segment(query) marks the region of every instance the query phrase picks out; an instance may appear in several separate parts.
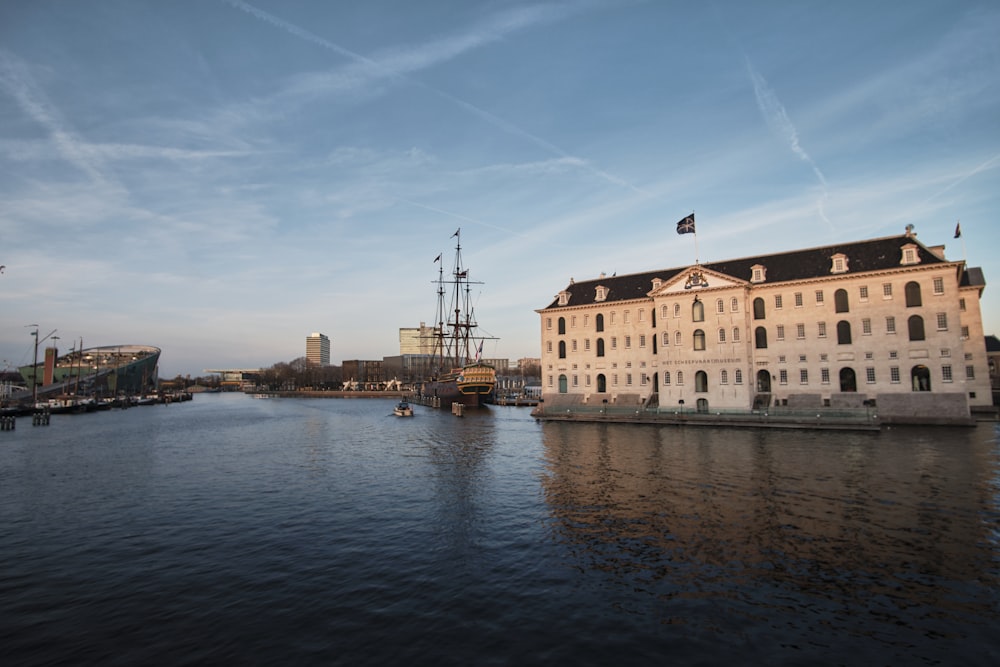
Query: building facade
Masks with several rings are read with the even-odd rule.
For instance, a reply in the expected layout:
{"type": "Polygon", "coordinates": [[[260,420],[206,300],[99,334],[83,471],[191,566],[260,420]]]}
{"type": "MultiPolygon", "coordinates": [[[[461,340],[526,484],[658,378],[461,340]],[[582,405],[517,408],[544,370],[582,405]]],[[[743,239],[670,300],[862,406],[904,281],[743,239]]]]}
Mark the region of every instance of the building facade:
{"type": "Polygon", "coordinates": [[[400,355],[432,355],[435,351],[435,343],[440,337],[435,335],[436,331],[434,327],[429,327],[423,322],[416,328],[399,328],[399,339],[400,355]]]}
{"type": "Polygon", "coordinates": [[[772,405],[811,407],[856,407],[868,401],[891,402],[903,394],[921,393],[958,398],[965,410],[992,403],[979,300],[985,285],[981,270],[944,258],[944,246],[925,247],[910,230],[903,235],[783,253],[572,282],[540,311],[543,397],[550,403],[623,403],[644,406],[686,406],[700,411],[762,408],[772,405]]]}
{"type": "Polygon", "coordinates": [[[316,332],[309,335],[306,339],[306,359],[308,363],[320,366],[326,366],[330,365],[330,340],[326,335],[316,332]]]}

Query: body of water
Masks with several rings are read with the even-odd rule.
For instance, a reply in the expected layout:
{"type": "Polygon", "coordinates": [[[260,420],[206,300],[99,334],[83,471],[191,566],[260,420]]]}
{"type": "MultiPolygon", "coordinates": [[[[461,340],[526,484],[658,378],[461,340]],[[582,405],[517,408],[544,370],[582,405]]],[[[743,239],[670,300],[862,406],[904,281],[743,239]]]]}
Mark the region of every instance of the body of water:
{"type": "Polygon", "coordinates": [[[655,664],[941,664],[1000,664],[1000,438],[995,423],[970,428],[890,429],[878,434],[780,431],[534,422],[525,408],[493,408],[459,417],[417,406],[414,418],[392,417],[392,400],[266,399],[226,394],[197,396],[190,403],[54,418],[38,428],[22,417],[15,431],[0,433],[0,653],[10,665],[91,664],[558,665],[655,664]]]}

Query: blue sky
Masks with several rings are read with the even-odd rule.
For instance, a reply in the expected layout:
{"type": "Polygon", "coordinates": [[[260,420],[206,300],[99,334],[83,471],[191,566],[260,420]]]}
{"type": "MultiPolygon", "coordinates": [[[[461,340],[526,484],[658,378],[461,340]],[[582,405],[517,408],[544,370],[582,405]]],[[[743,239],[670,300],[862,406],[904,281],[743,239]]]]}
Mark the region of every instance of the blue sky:
{"type": "MultiPolygon", "coordinates": [[[[694,238],[675,234],[676,220],[696,211],[698,257],[711,261],[897,234],[913,223],[920,240],[984,270],[988,282],[1000,280],[1000,5],[994,2],[643,2],[371,1],[354,3],[282,0],[58,1],[0,3],[0,266],[0,365],[31,362],[30,324],[58,332],[60,348],[133,343],[161,346],[161,375],[200,374],[205,368],[267,366],[304,355],[306,335],[317,330],[331,336],[333,362],[398,354],[398,329],[434,321],[435,256],[451,251],[451,235],[461,226],[465,262],[480,285],[476,315],[487,333],[498,338],[483,354],[514,359],[540,355],[538,314],[570,280],[686,265],[696,260],[694,238]]],[[[1000,333],[999,282],[987,287],[983,307],[987,333],[1000,333]]]]}

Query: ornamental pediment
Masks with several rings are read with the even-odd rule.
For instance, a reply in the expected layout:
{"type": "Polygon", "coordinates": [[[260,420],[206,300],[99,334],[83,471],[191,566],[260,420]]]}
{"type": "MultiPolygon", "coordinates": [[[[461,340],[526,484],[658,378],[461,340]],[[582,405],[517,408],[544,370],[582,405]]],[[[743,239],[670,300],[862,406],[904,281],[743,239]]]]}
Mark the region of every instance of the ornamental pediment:
{"type": "Polygon", "coordinates": [[[653,279],[648,296],[652,297],[680,293],[689,293],[708,288],[714,289],[732,287],[742,287],[745,282],[724,274],[709,270],[701,266],[693,266],[679,272],[669,280],[653,279]]]}

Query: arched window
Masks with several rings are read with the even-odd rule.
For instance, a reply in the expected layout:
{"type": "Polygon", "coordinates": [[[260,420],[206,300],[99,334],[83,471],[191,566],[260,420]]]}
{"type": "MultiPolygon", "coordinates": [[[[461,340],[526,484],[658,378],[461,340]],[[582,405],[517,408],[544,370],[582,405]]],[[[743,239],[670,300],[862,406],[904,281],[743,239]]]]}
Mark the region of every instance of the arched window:
{"type": "Polygon", "coordinates": [[[737,297],[732,297],[731,301],[730,310],[733,312],[738,312],[739,308],[739,301],[737,297]]]}
{"type": "Polygon", "coordinates": [[[840,381],[840,392],[855,392],[857,391],[855,371],[849,367],[841,368],[839,375],[840,381]]]}
{"type": "Polygon", "coordinates": [[[696,329],[693,334],[693,350],[706,350],[706,340],[704,331],[700,329],[696,329]]]}
{"type": "Polygon", "coordinates": [[[716,310],[718,314],[722,314],[725,312],[724,303],[723,301],[720,297],[716,302],[716,310]]]}
{"type": "Polygon", "coordinates": [[[916,365],[911,370],[911,375],[912,391],[931,391],[931,381],[929,368],[923,365],[916,365]]]}
{"type": "Polygon", "coordinates": [[[908,324],[909,340],[914,341],[920,341],[925,340],[924,322],[922,317],[918,315],[912,315],[908,320],[908,324]]]}
{"type": "Polygon", "coordinates": [[[907,307],[918,307],[922,305],[921,290],[919,283],[910,280],[905,286],[905,301],[907,307]]]}
{"type": "Polygon", "coordinates": [[[767,349],[767,338],[766,329],[763,327],[757,327],[755,330],[755,349],[767,349]]]}
{"type": "Polygon", "coordinates": [[[597,374],[597,393],[606,393],[606,378],[604,374],[597,374]]]}
{"type": "Polygon", "coordinates": [[[663,376],[663,386],[669,386],[671,381],[670,375],[670,371],[664,371],[663,376]]]}
{"type": "Polygon", "coordinates": [[[568,392],[568,383],[567,376],[563,374],[559,376],[558,380],[559,384],[559,393],[564,394],[568,392]]]}
{"type": "MultiPolygon", "coordinates": [[[[771,390],[771,376],[769,371],[765,369],[761,369],[757,373],[756,377],[757,381],[756,391],[762,393],[769,393],[771,390]]],[[[737,382],[740,381],[739,375],[737,375],[737,382]]]]}
{"type": "Polygon", "coordinates": [[[725,343],[726,341],[726,331],[723,327],[718,330],[718,339],[719,343],[725,343]]]}
{"type": "Polygon", "coordinates": [[[732,334],[732,338],[733,342],[740,342],[741,339],[740,330],[738,327],[734,327],[733,330],[732,334]]]}
{"type": "Polygon", "coordinates": [[[596,357],[605,357],[605,344],[603,338],[598,338],[596,341],[596,357]]]}
{"type": "Polygon", "coordinates": [[[566,331],[566,321],[564,317],[560,317],[558,320],[558,334],[565,335],[566,331]]]}
{"type": "Polygon", "coordinates": [[[680,315],[680,305],[679,303],[675,303],[673,309],[673,316],[675,317],[679,317],[680,315]]]}
{"type": "Polygon", "coordinates": [[[668,309],[666,304],[661,305],[661,315],[664,319],[668,317],[668,309]]]}
{"type": "Polygon", "coordinates": [[[692,306],[692,321],[697,322],[704,321],[704,304],[697,296],[692,306]]]}
{"type": "Polygon", "coordinates": [[[664,346],[668,346],[669,344],[669,332],[665,331],[663,332],[662,333],[662,345],[664,346]]]}
{"type": "Polygon", "coordinates": [[[753,300],[753,315],[755,320],[765,319],[765,304],[763,298],[758,297],[753,300]]]}
{"type": "Polygon", "coordinates": [[[844,312],[849,312],[848,292],[843,289],[839,289],[834,292],[835,308],[835,312],[839,313],[844,312]]]}
{"type": "Polygon", "coordinates": [[[603,314],[597,314],[595,318],[596,332],[604,332],[604,318],[603,314]]]}
{"type": "Polygon", "coordinates": [[[708,391],[707,381],[708,379],[707,373],[704,371],[697,371],[695,375],[695,392],[703,393],[708,391]]]}
{"type": "Polygon", "coordinates": [[[566,345],[565,341],[559,341],[558,358],[562,359],[566,358],[566,345]]]}
{"type": "Polygon", "coordinates": [[[682,341],[682,335],[680,331],[676,331],[675,334],[675,345],[681,345],[682,341]]]}
{"type": "Polygon", "coordinates": [[[837,334],[838,344],[844,345],[848,345],[852,343],[852,339],[850,321],[842,320],[837,323],[837,334]]]}
{"type": "Polygon", "coordinates": [[[720,371],[720,383],[723,384],[728,384],[728,371],[724,369],[720,371]]]}
{"type": "Polygon", "coordinates": [[[683,385],[683,372],[681,371],[677,371],[677,375],[676,380],[678,385],[683,385]]]}

